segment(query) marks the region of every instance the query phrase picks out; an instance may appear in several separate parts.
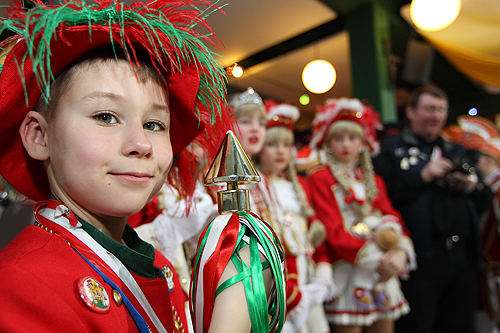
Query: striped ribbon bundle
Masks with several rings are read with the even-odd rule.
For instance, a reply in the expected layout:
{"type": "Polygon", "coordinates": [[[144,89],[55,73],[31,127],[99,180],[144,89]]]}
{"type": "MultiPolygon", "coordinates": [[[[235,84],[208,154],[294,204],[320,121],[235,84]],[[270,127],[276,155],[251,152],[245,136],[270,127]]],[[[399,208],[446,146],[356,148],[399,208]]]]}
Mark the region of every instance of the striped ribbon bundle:
{"type": "Polygon", "coordinates": [[[196,333],[205,333],[209,330],[215,299],[219,293],[228,287],[242,280],[245,289],[248,309],[252,326],[253,333],[281,332],[284,323],[286,308],[286,293],[284,259],[283,251],[278,238],[270,226],[255,215],[247,212],[237,212],[216,217],[207,227],[201,236],[193,269],[193,278],[191,288],[191,310],[193,314],[196,333]],[[265,285],[262,271],[268,267],[271,269],[275,286],[275,295],[272,295],[272,301],[268,304],[265,285]],[[217,287],[222,274],[230,259],[239,273],[217,287]],[[238,254],[244,246],[249,246],[250,254],[250,266],[248,267],[238,254]],[[261,263],[261,254],[266,260],[261,263]]]}

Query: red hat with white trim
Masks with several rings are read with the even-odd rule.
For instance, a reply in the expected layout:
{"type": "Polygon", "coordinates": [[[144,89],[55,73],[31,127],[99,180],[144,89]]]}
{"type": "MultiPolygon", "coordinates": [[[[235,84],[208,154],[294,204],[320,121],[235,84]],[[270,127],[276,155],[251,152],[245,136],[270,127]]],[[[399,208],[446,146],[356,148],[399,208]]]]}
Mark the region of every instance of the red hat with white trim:
{"type": "Polygon", "coordinates": [[[294,129],[294,125],[300,116],[300,112],[298,108],[290,104],[279,104],[272,100],[267,100],[264,102],[267,112],[267,123],[266,127],[269,128],[277,126],[283,126],[289,128],[293,133],[294,129]]]}
{"type": "Polygon", "coordinates": [[[464,133],[461,137],[459,136],[455,141],[469,149],[474,149],[491,156],[497,160],[500,164],[500,134],[493,122],[481,116],[468,116],[465,115],[457,117],[457,124],[464,133]]]}
{"type": "Polygon", "coordinates": [[[379,151],[376,129],[382,130],[382,124],[379,116],[370,105],[364,105],[359,99],[341,98],[328,100],[324,106],[317,107],[317,113],[313,122],[313,136],[311,142],[311,146],[320,149],[324,143],[329,129],[332,124],[340,120],[354,121],[361,126],[367,144],[372,152],[379,151]]]}
{"type": "Polygon", "coordinates": [[[486,140],[480,135],[472,132],[466,132],[463,128],[456,124],[452,124],[454,125],[449,125],[442,129],[441,136],[442,134],[443,138],[449,141],[455,142],[463,146],[468,149],[473,150],[480,150],[483,145],[486,144],[486,140]]]}
{"type": "Polygon", "coordinates": [[[479,116],[471,116],[463,115],[457,117],[457,123],[465,132],[474,133],[480,136],[487,141],[494,138],[500,137],[500,133],[496,128],[493,122],[483,117],[479,116]]]}

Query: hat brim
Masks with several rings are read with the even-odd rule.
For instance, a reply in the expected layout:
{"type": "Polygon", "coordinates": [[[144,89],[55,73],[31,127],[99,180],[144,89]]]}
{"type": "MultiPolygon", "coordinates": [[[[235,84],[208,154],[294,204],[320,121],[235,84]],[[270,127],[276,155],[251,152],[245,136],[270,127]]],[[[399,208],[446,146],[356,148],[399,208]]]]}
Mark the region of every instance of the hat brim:
{"type": "MultiPolygon", "coordinates": [[[[32,159],[24,149],[19,132],[19,128],[27,113],[32,109],[42,94],[34,72],[32,61],[29,57],[22,61],[27,52],[27,46],[23,40],[15,45],[6,57],[0,77],[0,112],[2,119],[0,126],[0,175],[19,192],[32,200],[37,201],[47,200],[50,195],[50,189],[45,169],[42,162],[32,159]],[[27,103],[25,96],[25,90],[27,95],[27,103]],[[24,73],[21,77],[20,70],[24,73]]],[[[191,141],[203,131],[204,125],[195,113],[197,106],[201,113],[202,105],[196,105],[196,99],[200,81],[199,74],[194,64],[186,64],[182,67],[182,71],[178,69],[174,70],[167,64],[163,64],[167,69],[166,78],[168,84],[171,114],[170,137],[174,156],[179,154],[191,141]]],[[[86,54],[99,48],[111,45],[110,32],[103,30],[92,30],[90,36],[88,27],[73,27],[71,31],[65,31],[64,38],[55,38],[50,41],[51,57],[51,71],[55,77],[74,61],[86,54]]],[[[142,44],[132,36],[127,42],[127,47],[131,47],[137,50],[143,50],[142,44]]],[[[119,47],[121,41],[115,38],[114,45],[119,47]]]]}

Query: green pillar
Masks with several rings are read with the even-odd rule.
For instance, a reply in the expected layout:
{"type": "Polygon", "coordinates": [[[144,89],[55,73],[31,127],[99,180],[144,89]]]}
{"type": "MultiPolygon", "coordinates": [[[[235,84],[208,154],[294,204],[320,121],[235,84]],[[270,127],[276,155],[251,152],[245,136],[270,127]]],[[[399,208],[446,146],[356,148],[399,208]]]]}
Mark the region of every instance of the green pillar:
{"type": "Polygon", "coordinates": [[[390,20],[389,5],[386,0],[372,0],[357,7],[348,12],[346,16],[346,26],[350,34],[350,41],[352,76],[352,92],[353,96],[362,100],[366,99],[380,114],[384,123],[397,121],[397,113],[394,92],[390,77],[390,63],[389,59],[391,51],[390,38],[390,20]]]}

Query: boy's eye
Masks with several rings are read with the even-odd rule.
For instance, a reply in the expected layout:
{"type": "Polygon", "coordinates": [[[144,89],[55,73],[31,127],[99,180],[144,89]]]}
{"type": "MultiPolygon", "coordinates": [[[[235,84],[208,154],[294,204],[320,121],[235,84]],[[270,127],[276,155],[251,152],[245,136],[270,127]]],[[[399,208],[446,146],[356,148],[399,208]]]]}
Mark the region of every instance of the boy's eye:
{"type": "Polygon", "coordinates": [[[152,121],[145,123],[143,126],[144,129],[151,131],[161,131],[165,129],[165,127],[162,123],[154,121],[152,121]]]}
{"type": "Polygon", "coordinates": [[[267,123],[264,121],[259,121],[259,126],[262,127],[266,127],[267,123]]]}
{"type": "Polygon", "coordinates": [[[104,123],[109,124],[117,123],[117,121],[116,117],[109,113],[101,113],[94,116],[96,120],[97,120],[104,123]]]}

